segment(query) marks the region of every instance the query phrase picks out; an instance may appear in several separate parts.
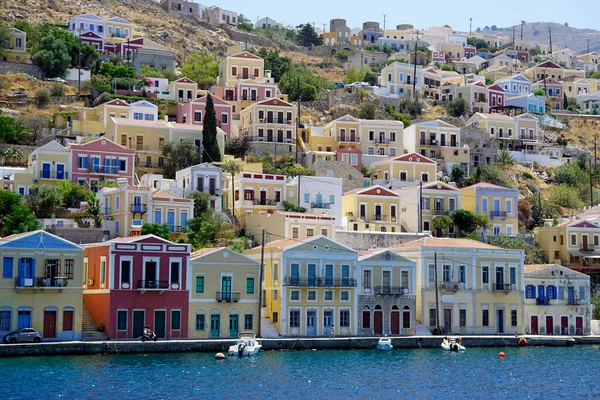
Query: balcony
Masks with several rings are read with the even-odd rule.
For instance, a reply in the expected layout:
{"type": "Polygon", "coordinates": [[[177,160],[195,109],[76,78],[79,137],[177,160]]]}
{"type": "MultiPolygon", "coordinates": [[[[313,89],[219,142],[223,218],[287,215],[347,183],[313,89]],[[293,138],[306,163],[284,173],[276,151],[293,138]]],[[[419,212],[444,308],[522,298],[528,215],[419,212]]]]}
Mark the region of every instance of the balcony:
{"type": "Polygon", "coordinates": [[[572,306],[578,306],[583,304],[582,300],[581,299],[577,299],[571,298],[569,299],[567,299],[567,305],[572,306]]]}
{"type": "Polygon", "coordinates": [[[594,252],[595,250],[595,246],[593,245],[583,245],[580,247],[580,251],[583,252],[594,252]]]}
{"type": "Polygon", "coordinates": [[[39,174],[39,179],[68,179],[68,172],[63,171],[47,170],[41,170],[39,174]]]}
{"type": "Polygon", "coordinates": [[[385,138],[377,138],[375,141],[376,144],[389,144],[390,142],[390,140],[385,138]]]}
{"type": "Polygon", "coordinates": [[[539,305],[546,306],[550,305],[549,299],[547,298],[542,298],[538,297],[537,299],[536,297],[536,305],[539,305]]]}
{"type": "Polygon", "coordinates": [[[331,204],[329,203],[320,203],[315,202],[311,203],[311,208],[322,209],[330,209],[331,204]]]}
{"type": "Polygon", "coordinates": [[[375,214],[377,215],[373,215],[372,221],[387,221],[387,215],[375,214]]]}
{"type": "Polygon", "coordinates": [[[243,74],[243,73],[241,74],[237,74],[237,79],[254,79],[259,77],[252,74],[247,74],[249,73],[243,74]]]}
{"type": "Polygon", "coordinates": [[[248,142],[262,142],[273,143],[290,144],[294,144],[294,139],[292,138],[288,138],[269,136],[252,136],[248,137],[248,142]]]}
{"type": "Polygon", "coordinates": [[[465,283],[463,282],[443,282],[439,284],[439,286],[442,291],[449,292],[457,292],[457,291],[465,288],[465,283]]]}
{"type": "Polygon", "coordinates": [[[509,212],[505,211],[493,210],[495,211],[490,211],[489,214],[490,218],[507,218],[509,212]]]}
{"type": "Polygon", "coordinates": [[[284,286],[305,287],[356,287],[356,280],[353,278],[338,278],[316,277],[310,277],[302,276],[304,277],[297,276],[299,277],[285,277],[284,282],[284,286]]]}
{"type": "Polygon", "coordinates": [[[501,283],[496,283],[492,284],[492,289],[495,293],[496,292],[502,291],[507,293],[513,290],[513,284],[501,283]]]}
{"type": "Polygon", "coordinates": [[[213,196],[217,196],[220,195],[220,188],[211,187],[208,191],[209,195],[213,196]]]}
{"type": "Polygon", "coordinates": [[[147,204],[131,204],[130,208],[130,212],[133,213],[138,213],[142,214],[147,213],[147,204]]]}
{"type": "Polygon", "coordinates": [[[442,208],[438,208],[440,209],[434,209],[432,210],[432,214],[436,216],[449,215],[451,211],[445,210],[442,208]]]}
{"type": "Polygon", "coordinates": [[[137,283],[137,289],[140,290],[164,290],[169,289],[169,284],[168,280],[138,280],[137,283]]]}
{"type": "MultiPolygon", "coordinates": [[[[293,121],[294,120],[290,120],[283,118],[270,118],[266,117],[268,118],[259,118],[258,123],[278,124],[292,125],[293,121]]],[[[252,124],[252,121],[249,122],[252,124]]]]}
{"type": "Polygon", "coordinates": [[[408,294],[410,290],[406,287],[394,286],[376,286],[374,289],[374,294],[379,295],[401,295],[408,294]]]}
{"type": "Polygon", "coordinates": [[[360,143],[360,138],[358,137],[340,136],[337,138],[337,142],[352,143],[360,143]]]}
{"type": "Polygon", "coordinates": [[[280,202],[279,200],[267,199],[253,199],[252,202],[253,205],[272,206],[277,206],[280,202]]]}
{"type": "Polygon", "coordinates": [[[115,175],[119,174],[119,167],[115,166],[101,166],[95,165],[93,166],[89,166],[88,171],[91,173],[97,173],[109,175],[115,175]]]}
{"type": "Polygon", "coordinates": [[[65,277],[39,277],[31,278],[19,277],[15,277],[15,288],[19,289],[24,288],[40,288],[44,289],[49,288],[54,288],[61,289],[68,286],[68,279],[65,277]]]}
{"type": "Polygon", "coordinates": [[[432,146],[437,146],[438,142],[437,140],[433,139],[431,140],[421,139],[420,142],[421,145],[432,146]]]}
{"type": "Polygon", "coordinates": [[[216,292],[216,301],[219,302],[238,302],[240,299],[240,292],[216,292]]]}

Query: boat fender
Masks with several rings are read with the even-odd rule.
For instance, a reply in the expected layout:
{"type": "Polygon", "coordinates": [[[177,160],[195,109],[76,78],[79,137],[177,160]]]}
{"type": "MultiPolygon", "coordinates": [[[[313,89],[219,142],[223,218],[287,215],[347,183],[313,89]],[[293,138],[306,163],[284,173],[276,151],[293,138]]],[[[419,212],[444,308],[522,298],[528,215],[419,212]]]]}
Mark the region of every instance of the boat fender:
{"type": "Polygon", "coordinates": [[[499,358],[504,359],[505,357],[505,353],[503,352],[501,352],[498,354],[499,358]]]}
{"type": "Polygon", "coordinates": [[[522,348],[523,347],[527,346],[527,340],[524,338],[522,336],[519,340],[519,344],[522,348]]]}
{"type": "Polygon", "coordinates": [[[215,356],[215,360],[223,360],[225,359],[225,355],[224,354],[219,352],[215,356]]]}
{"type": "Polygon", "coordinates": [[[463,341],[462,337],[459,338],[459,342],[462,346],[463,341]]]}

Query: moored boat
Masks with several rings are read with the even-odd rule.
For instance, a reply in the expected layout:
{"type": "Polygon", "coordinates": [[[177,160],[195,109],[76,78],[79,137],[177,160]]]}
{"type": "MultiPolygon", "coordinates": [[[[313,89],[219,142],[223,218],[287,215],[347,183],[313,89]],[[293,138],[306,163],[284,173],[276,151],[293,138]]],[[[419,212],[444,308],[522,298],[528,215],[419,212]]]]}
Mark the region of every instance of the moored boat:
{"type": "Polygon", "coordinates": [[[239,357],[255,355],[259,352],[262,346],[253,333],[241,333],[237,343],[229,347],[228,354],[230,356],[239,356],[239,357]]]}
{"type": "Polygon", "coordinates": [[[380,338],[377,344],[377,349],[384,351],[391,350],[393,349],[392,343],[391,342],[391,338],[385,337],[381,337],[383,338],[380,338]]]}
{"type": "Polygon", "coordinates": [[[466,349],[462,344],[462,338],[450,337],[444,337],[441,346],[444,350],[448,351],[453,352],[465,351],[466,349]]]}

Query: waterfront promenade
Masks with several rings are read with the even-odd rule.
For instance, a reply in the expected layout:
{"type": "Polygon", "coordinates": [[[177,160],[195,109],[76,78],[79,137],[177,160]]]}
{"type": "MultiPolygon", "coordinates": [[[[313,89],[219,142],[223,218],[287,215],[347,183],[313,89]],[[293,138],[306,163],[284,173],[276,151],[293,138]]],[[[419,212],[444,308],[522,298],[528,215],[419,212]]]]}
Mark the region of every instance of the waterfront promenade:
{"type": "MultiPolygon", "coordinates": [[[[227,351],[228,347],[236,342],[235,338],[220,340],[160,340],[156,342],[142,342],[137,340],[121,341],[101,341],[83,342],[79,341],[59,342],[49,342],[34,344],[8,344],[0,345],[0,357],[25,356],[115,354],[207,352],[222,352],[227,351]]],[[[320,337],[318,338],[288,338],[260,339],[264,350],[281,350],[374,349],[380,337],[344,337],[332,339],[320,337]]],[[[540,336],[536,335],[508,336],[494,336],[463,336],[463,343],[467,348],[488,347],[519,347],[519,338],[526,338],[528,346],[562,347],[578,344],[600,344],[600,336],[540,336]]],[[[391,337],[394,348],[416,349],[421,348],[439,348],[444,336],[410,336],[408,337],[391,337]]]]}

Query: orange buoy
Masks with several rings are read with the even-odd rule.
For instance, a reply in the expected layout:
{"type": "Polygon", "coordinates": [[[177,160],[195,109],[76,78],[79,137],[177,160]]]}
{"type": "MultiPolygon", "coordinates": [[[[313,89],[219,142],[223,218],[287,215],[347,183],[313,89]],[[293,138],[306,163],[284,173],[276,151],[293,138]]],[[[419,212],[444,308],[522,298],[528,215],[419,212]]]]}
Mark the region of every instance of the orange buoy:
{"type": "Polygon", "coordinates": [[[503,359],[505,358],[505,354],[504,352],[500,352],[498,355],[499,357],[503,359]]]}
{"type": "Polygon", "coordinates": [[[225,359],[225,355],[224,354],[219,352],[215,356],[215,360],[223,360],[225,359]]]}
{"type": "Polygon", "coordinates": [[[527,341],[524,337],[520,338],[519,343],[520,346],[523,347],[527,346],[527,341]]]}

